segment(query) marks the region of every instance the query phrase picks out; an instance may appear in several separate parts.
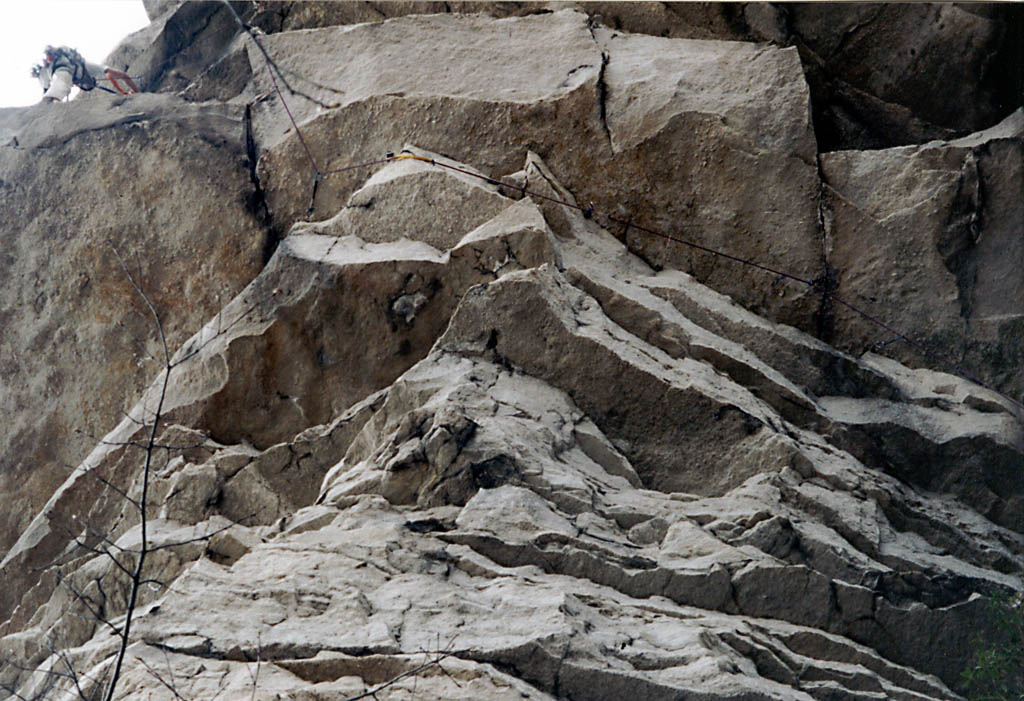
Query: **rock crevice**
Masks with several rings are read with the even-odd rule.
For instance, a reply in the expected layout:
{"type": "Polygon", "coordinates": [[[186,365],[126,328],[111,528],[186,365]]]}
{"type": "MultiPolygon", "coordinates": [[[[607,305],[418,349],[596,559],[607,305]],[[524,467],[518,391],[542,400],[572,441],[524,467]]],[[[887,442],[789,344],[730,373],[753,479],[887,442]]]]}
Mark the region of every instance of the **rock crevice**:
{"type": "Polygon", "coordinates": [[[242,16],[264,33],[242,33],[226,8],[152,1],[153,23],[115,53],[152,78],[147,95],[0,111],[0,213],[12,233],[0,257],[0,404],[9,418],[0,439],[0,510],[9,542],[0,540],[0,684],[24,697],[45,696],[65,683],[44,670],[70,664],[84,680],[103,676],[117,643],[90,608],[118,626],[128,602],[123,571],[101,551],[143,545],[137,502],[147,484],[147,575],[118,692],[131,696],[343,699],[372,692],[440,698],[961,699],[974,636],[997,639],[988,599],[1024,588],[1024,411],[1021,406],[1023,112],[996,106],[990,82],[955,87],[978,101],[962,113],[934,101],[936,54],[962,49],[950,72],[974,76],[1004,51],[1000,31],[1012,12],[929,5],[855,7],[488,3],[261,3],[242,16]],[[173,355],[168,369],[157,366],[146,301],[160,312],[173,355]],[[110,238],[148,297],[137,298],[102,248],[110,238]],[[935,352],[923,358],[850,307],[856,306],[935,352]],[[257,38],[292,89],[281,90],[298,130],[271,85],[257,38]],[[148,476],[144,449],[158,404],[160,426],[148,476]],[[72,432],[76,423],[114,428],[97,442],[72,432]],[[746,259],[793,275],[790,281],[741,262],[746,259]],[[705,250],[648,235],[635,222],[705,250]]]}

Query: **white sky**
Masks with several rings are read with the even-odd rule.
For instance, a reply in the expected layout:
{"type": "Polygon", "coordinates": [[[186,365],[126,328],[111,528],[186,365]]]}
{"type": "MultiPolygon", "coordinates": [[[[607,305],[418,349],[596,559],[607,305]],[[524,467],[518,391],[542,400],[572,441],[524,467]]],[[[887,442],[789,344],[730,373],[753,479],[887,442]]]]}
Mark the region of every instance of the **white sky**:
{"type": "Polygon", "coordinates": [[[3,20],[0,24],[0,107],[24,106],[38,102],[43,94],[40,85],[30,74],[31,67],[42,60],[42,51],[47,44],[72,46],[88,60],[99,64],[129,34],[150,24],[141,0],[0,0],[3,20]]]}

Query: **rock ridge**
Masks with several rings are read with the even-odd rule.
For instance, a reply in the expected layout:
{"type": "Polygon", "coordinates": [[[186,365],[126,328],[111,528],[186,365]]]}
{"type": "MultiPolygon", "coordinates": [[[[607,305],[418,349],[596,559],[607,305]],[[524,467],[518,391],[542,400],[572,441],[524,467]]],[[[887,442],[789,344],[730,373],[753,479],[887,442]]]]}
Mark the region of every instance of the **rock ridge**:
{"type": "Polygon", "coordinates": [[[223,5],[149,1],[152,23],[114,53],[148,76],[150,93],[111,100],[93,94],[64,105],[0,112],[0,213],[12,233],[0,268],[4,426],[1,443],[0,502],[12,505],[0,569],[0,685],[26,699],[75,692],[49,671],[67,665],[93,694],[119,647],[107,624],[122,626],[129,602],[123,573],[105,552],[151,549],[118,692],[132,698],[442,698],[963,699],[974,637],[997,641],[991,597],[1024,590],[1024,417],[1019,366],[1021,166],[1024,112],[998,103],[1006,76],[955,90],[980,102],[962,113],[923,94],[938,80],[935,56],[962,47],[954,73],[972,76],[1007,51],[1001,37],[1013,12],[942,6],[785,7],[608,3],[268,3],[233,6],[275,62],[298,132],[270,84],[263,53],[223,5]],[[812,280],[832,270],[837,293],[990,380],[988,389],[911,354],[841,305],[821,306],[816,290],[612,225],[596,209],[812,280]],[[109,239],[162,318],[171,360],[162,365],[146,305],[104,246],[109,239]],[[104,427],[62,445],[76,421],[104,427]],[[158,415],[149,474],[144,447],[158,415]],[[364,160],[373,166],[313,178],[364,160]]]}

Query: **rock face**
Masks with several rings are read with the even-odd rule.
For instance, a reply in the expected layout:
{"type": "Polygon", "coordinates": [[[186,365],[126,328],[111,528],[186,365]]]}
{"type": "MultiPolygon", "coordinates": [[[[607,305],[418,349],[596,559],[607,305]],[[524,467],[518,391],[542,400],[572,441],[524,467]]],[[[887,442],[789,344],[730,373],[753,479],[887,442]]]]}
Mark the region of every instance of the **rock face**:
{"type": "MultiPolygon", "coordinates": [[[[1019,110],[993,128],[958,140],[874,151],[844,151],[821,155],[822,172],[827,185],[829,258],[836,271],[840,294],[857,304],[891,309],[888,318],[936,351],[974,368],[983,368],[990,381],[1018,396],[1022,393],[1020,332],[1024,323],[1024,239],[1024,211],[1018,206],[1024,187],[1024,110],[1019,110]]],[[[847,308],[836,310],[843,336],[841,344],[848,348],[867,348],[879,334],[847,308]]],[[[910,358],[904,349],[896,349],[897,357],[910,358]]]]}
{"type": "Polygon", "coordinates": [[[144,95],[131,99],[78,101],[50,108],[7,109],[0,116],[0,214],[6,239],[0,258],[0,406],[6,421],[0,436],[0,498],[6,505],[22,499],[25,508],[0,509],[0,549],[6,550],[96,439],[117,423],[159,366],[146,359],[160,352],[148,311],[118,263],[119,254],[161,311],[168,342],[177,346],[252,279],[263,265],[268,234],[260,221],[247,162],[245,109],[224,105],[193,106],[171,95],[144,95]]]}
{"type": "Polygon", "coordinates": [[[950,137],[954,134],[981,130],[995,123],[1019,105],[1022,85],[1019,67],[1022,48],[1015,38],[1024,19],[1021,9],[924,3],[911,7],[877,3],[859,3],[831,9],[815,3],[799,3],[784,7],[787,30],[808,66],[808,79],[816,96],[815,120],[821,144],[827,151],[839,148],[876,148],[950,137]]]}
{"type": "MultiPolygon", "coordinates": [[[[303,65],[304,93],[291,107],[323,171],[374,158],[401,142],[432,143],[434,150],[498,175],[519,169],[524,146],[539,152],[582,203],[592,202],[605,211],[648,211],[647,224],[685,238],[695,238],[736,255],[763,258],[785,256],[799,276],[813,278],[821,273],[822,241],[816,227],[818,180],[808,95],[796,51],[748,44],[663,39],[594,28],[581,13],[566,11],[497,21],[481,15],[408,17],[389,22],[283,33],[267,37],[267,45],[286,72],[303,65]],[[421,52],[395,53],[394,48],[440,32],[456,32],[459,40],[426,45],[421,52]],[[655,186],[665,178],[679,184],[674,190],[655,186]],[[366,123],[380,125],[368,133],[366,123]]],[[[729,292],[748,305],[796,323],[808,323],[814,309],[806,289],[780,289],[765,277],[654,239],[634,241],[635,251],[657,266],[680,267],[729,292]]],[[[310,202],[311,182],[307,150],[294,135],[280,103],[265,101],[253,109],[255,131],[269,147],[259,167],[272,211],[286,222],[303,216],[310,202]]],[[[315,218],[340,207],[358,182],[358,174],[345,173],[322,182],[313,201],[315,218]]],[[[264,71],[257,75],[261,90],[272,89],[264,71]]],[[[258,64],[263,58],[250,44],[250,60],[258,64]]]]}
{"type": "Polygon", "coordinates": [[[2,269],[4,452],[0,480],[11,536],[0,564],[0,685],[24,698],[58,697],[73,669],[88,696],[112,667],[129,597],[123,566],[143,544],[149,551],[118,692],[132,698],[378,698],[703,699],[959,698],[975,635],[996,635],[987,600],[1024,582],[1024,391],[1021,357],[1024,112],[997,106],[998,87],[973,86],[984,98],[966,115],[903,93],[886,82],[885,46],[917,46],[921,86],[937,80],[934,54],[961,40],[960,76],[979,73],[1007,21],[946,6],[883,10],[826,9],[597,3],[585,6],[385,4],[268,3],[236,9],[262,30],[259,47],[222,4],[151,2],[152,24],[118,50],[160,92],[111,101],[96,95],[65,105],[0,112],[0,183],[10,238],[2,269]],[[882,149],[825,151],[836,125],[820,123],[820,83],[863,97],[846,136],[867,133],[860,126],[898,120],[907,139],[882,149]],[[172,358],[162,364],[157,331],[105,241],[110,239],[162,319],[172,358]],[[852,303],[930,350],[923,358],[855,311],[852,303]],[[70,439],[74,420],[114,429],[90,445],[70,439]],[[846,41],[872,48],[858,70],[846,41]],[[990,386],[949,372],[948,357],[990,386]],[[932,16],[960,32],[935,35],[932,16]]]}

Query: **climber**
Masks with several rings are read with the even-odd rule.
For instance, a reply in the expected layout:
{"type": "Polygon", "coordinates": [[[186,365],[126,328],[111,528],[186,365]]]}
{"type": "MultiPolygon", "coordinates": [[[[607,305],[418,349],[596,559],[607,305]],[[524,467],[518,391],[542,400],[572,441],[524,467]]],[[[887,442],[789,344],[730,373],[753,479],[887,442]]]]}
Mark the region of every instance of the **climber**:
{"type": "Polygon", "coordinates": [[[119,94],[132,94],[138,92],[138,87],[129,75],[122,71],[88,62],[74,49],[64,46],[60,47],[46,46],[43,63],[33,67],[31,74],[39,80],[44,90],[43,102],[59,102],[68,96],[73,85],[83,90],[91,90],[96,87],[100,75],[105,75],[119,94]],[[123,80],[128,90],[122,88],[117,80],[123,80]]]}

